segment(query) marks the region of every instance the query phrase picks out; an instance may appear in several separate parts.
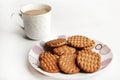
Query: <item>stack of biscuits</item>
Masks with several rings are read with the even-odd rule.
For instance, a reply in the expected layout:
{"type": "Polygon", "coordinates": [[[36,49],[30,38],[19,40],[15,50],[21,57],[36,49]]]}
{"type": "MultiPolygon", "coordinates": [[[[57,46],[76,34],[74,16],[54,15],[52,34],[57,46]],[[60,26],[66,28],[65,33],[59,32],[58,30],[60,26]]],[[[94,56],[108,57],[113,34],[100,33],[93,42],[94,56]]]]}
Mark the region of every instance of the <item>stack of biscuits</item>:
{"type": "Polygon", "coordinates": [[[97,53],[92,51],[92,50],[95,46],[95,42],[89,38],[85,36],[78,35],[74,35],[69,37],[68,38],[67,40],[63,38],[51,40],[45,43],[45,47],[48,48],[45,52],[41,53],[39,57],[40,67],[42,69],[45,71],[52,73],[57,73],[59,72],[69,74],[73,74],[77,73],[82,72],[90,73],[95,72],[100,69],[101,56],[97,53]]]}

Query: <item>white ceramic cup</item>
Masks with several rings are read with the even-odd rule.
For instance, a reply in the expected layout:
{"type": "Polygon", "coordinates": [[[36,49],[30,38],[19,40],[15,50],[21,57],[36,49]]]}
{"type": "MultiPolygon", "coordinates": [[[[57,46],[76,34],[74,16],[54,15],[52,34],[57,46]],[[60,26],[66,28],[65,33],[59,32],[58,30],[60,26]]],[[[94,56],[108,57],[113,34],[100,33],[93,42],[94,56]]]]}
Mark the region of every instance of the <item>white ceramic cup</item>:
{"type": "Polygon", "coordinates": [[[27,37],[31,38],[29,39],[38,40],[43,40],[47,38],[51,33],[50,31],[51,27],[51,6],[46,4],[31,4],[24,6],[20,11],[20,17],[22,18],[24,26],[23,25],[23,29],[27,37]],[[26,11],[35,10],[41,10],[42,9],[43,10],[44,9],[48,11],[42,14],[38,14],[34,15],[25,14],[26,11]]]}

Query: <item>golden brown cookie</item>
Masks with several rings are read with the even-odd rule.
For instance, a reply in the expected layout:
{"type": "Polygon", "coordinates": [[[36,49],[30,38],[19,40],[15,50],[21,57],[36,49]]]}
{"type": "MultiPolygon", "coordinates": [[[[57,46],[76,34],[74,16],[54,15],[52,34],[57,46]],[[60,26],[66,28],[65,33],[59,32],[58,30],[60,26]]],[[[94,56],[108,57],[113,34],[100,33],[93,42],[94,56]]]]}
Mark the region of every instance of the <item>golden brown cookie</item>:
{"type": "Polygon", "coordinates": [[[90,50],[87,49],[85,50],[78,51],[77,62],[78,65],[80,69],[84,71],[85,72],[91,73],[96,71],[100,68],[101,62],[101,58],[99,54],[95,52],[93,52],[90,50]]]}
{"type": "Polygon", "coordinates": [[[84,48],[85,49],[93,49],[95,46],[95,41],[93,40],[91,40],[89,44],[90,45],[84,48]]]}
{"type": "Polygon", "coordinates": [[[40,68],[41,68],[45,71],[53,73],[55,73],[59,72],[59,69],[57,65],[57,57],[50,52],[45,52],[41,54],[40,55],[39,59],[40,63],[40,68]]]}
{"type": "Polygon", "coordinates": [[[57,39],[51,40],[45,43],[46,46],[53,47],[58,47],[63,45],[67,43],[66,39],[64,39],[60,38],[62,39],[57,39]]]}
{"type": "Polygon", "coordinates": [[[66,45],[62,45],[64,46],[58,47],[53,49],[53,52],[58,55],[67,54],[71,53],[75,53],[76,51],[76,49],[72,47],[66,45]]]}
{"type": "Polygon", "coordinates": [[[58,61],[58,64],[61,71],[67,74],[74,74],[79,72],[80,70],[76,65],[75,61],[76,57],[76,54],[64,54],[62,55],[61,55],[58,61]]]}
{"type": "Polygon", "coordinates": [[[94,43],[90,41],[92,40],[87,37],[78,35],[74,35],[74,36],[69,37],[67,43],[68,41],[68,44],[76,48],[82,48],[91,47],[91,44],[93,47],[92,43],[94,43]]]}

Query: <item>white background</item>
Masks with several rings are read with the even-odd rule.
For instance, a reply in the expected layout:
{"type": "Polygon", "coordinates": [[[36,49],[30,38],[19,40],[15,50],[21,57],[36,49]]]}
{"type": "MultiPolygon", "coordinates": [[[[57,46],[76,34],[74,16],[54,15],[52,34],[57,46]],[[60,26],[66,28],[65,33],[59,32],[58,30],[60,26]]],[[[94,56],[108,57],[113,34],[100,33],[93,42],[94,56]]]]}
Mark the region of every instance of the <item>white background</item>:
{"type": "Polygon", "coordinates": [[[52,16],[52,24],[51,28],[52,32],[53,35],[70,34],[79,34],[91,37],[91,38],[96,39],[108,45],[112,50],[114,57],[112,62],[110,66],[102,73],[98,75],[92,76],[94,77],[89,78],[89,80],[111,80],[120,79],[119,72],[120,74],[120,36],[119,38],[120,30],[120,1],[118,0],[0,0],[0,80],[55,80],[55,79],[44,76],[32,68],[28,63],[27,59],[27,55],[29,51],[33,45],[39,42],[40,41],[34,41],[26,39],[25,35],[23,30],[19,28],[19,27],[16,23],[20,23],[20,20],[15,17],[11,19],[11,14],[14,13],[18,13],[21,7],[29,3],[40,3],[40,2],[49,4],[53,7],[52,16]]]}

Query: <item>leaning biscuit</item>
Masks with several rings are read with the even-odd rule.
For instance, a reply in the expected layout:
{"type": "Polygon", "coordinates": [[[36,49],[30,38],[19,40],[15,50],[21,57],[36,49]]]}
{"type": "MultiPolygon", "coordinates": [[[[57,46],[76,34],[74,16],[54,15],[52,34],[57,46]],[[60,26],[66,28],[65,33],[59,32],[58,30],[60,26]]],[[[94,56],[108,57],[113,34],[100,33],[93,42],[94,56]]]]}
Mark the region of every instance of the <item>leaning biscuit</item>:
{"type": "Polygon", "coordinates": [[[67,43],[68,41],[68,44],[76,48],[83,48],[90,47],[91,43],[92,44],[90,39],[87,37],[85,36],[75,35],[70,37],[69,36],[67,43]]]}
{"type": "Polygon", "coordinates": [[[72,47],[66,45],[62,45],[64,46],[58,47],[53,49],[53,52],[58,55],[68,54],[71,53],[69,54],[74,53],[76,52],[76,49],[72,47]]]}
{"type": "Polygon", "coordinates": [[[58,47],[63,45],[67,43],[66,39],[64,39],[60,38],[62,39],[57,39],[51,40],[45,43],[46,46],[53,47],[58,47]]]}
{"type": "Polygon", "coordinates": [[[67,74],[74,74],[79,72],[81,70],[76,66],[75,62],[76,54],[65,54],[61,55],[58,61],[58,64],[61,71],[67,74]]]}
{"type": "Polygon", "coordinates": [[[45,52],[41,54],[40,55],[39,59],[40,63],[40,68],[41,68],[45,71],[53,73],[55,73],[59,72],[59,69],[57,65],[57,57],[50,52],[45,52]]]}
{"type": "Polygon", "coordinates": [[[78,51],[77,62],[78,65],[80,69],[84,71],[85,72],[91,73],[97,71],[99,69],[101,64],[100,65],[101,59],[101,58],[99,54],[95,52],[93,52],[90,50],[87,49],[85,50],[78,51]]]}

